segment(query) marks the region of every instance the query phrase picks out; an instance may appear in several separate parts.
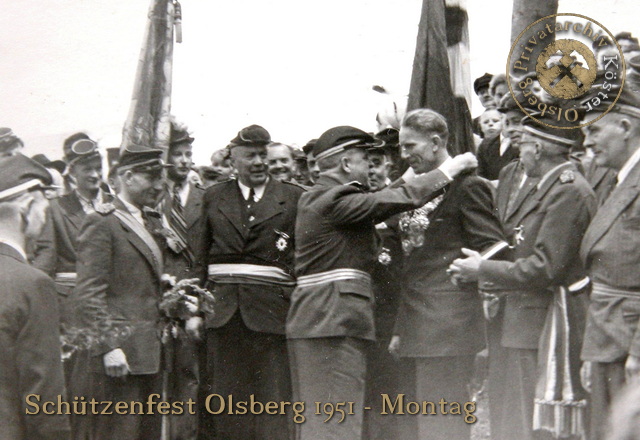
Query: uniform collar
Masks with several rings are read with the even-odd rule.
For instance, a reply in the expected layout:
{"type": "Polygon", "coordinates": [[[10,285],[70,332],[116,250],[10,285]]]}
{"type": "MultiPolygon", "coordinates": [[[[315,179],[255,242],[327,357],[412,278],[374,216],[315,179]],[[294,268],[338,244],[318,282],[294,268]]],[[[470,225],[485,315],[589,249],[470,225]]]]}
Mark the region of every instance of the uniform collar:
{"type": "Polygon", "coordinates": [[[625,163],[618,173],[617,178],[617,187],[627,178],[631,171],[640,161],[640,146],[625,163]]]}

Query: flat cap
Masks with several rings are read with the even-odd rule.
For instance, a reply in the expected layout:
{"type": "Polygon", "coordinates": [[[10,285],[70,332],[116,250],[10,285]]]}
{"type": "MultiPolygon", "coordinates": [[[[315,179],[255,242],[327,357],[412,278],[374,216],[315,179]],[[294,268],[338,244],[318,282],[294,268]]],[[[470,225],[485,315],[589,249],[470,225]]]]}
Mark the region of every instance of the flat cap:
{"type": "Polygon", "coordinates": [[[486,73],[480,77],[476,78],[473,84],[474,92],[478,95],[480,91],[481,90],[489,87],[491,79],[493,78],[493,75],[489,73],[486,73]]]}
{"type": "Polygon", "coordinates": [[[170,138],[169,142],[170,146],[186,143],[193,144],[194,139],[189,133],[186,127],[173,123],[171,123],[170,138]]]}
{"type": "Polygon", "coordinates": [[[348,149],[355,148],[368,149],[383,144],[381,140],[376,140],[373,136],[359,129],[349,126],[338,126],[325,131],[320,137],[313,148],[312,152],[317,161],[340,153],[348,149]]]}
{"type": "Polygon", "coordinates": [[[100,158],[101,156],[96,142],[87,137],[83,137],[69,143],[65,143],[65,161],[70,166],[75,163],[90,160],[96,158],[100,158]]]}
{"type": "Polygon", "coordinates": [[[386,128],[379,132],[374,135],[374,138],[379,141],[379,144],[374,146],[370,148],[370,151],[378,151],[385,154],[391,153],[398,149],[399,139],[399,130],[392,128],[386,128]]]}
{"type": "Polygon", "coordinates": [[[319,139],[311,139],[304,145],[302,151],[306,154],[312,153],[314,147],[318,140],[319,139]]]}
{"type": "Polygon", "coordinates": [[[271,137],[268,131],[262,127],[254,124],[240,130],[235,138],[230,141],[229,148],[232,148],[236,146],[265,146],[271,142],[271,137]]]}
{"type": "Polygon", "coordinates": [[[44,189],[51,188],[52,179],[50,174],[47,169],[35,161],[21,154],[15,155],[0,159],[0,202],[33,189],[44,189]]]}
{"type": "Polygon", "coordinates": [[[17,137],[11,128],[5,127],[0,127],[0,152],[3,153],[10,151],[18,147],[22,147],[24,145],[21,139],[17,137]]]}

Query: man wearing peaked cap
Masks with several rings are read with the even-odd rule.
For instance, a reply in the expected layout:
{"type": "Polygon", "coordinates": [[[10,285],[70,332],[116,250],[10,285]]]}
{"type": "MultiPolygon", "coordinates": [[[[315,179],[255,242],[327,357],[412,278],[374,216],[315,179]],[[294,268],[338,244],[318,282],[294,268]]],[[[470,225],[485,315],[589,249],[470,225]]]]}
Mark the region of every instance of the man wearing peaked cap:
{"type": "Polygon", "coordinates": [[[300,198],[296,230],[296,274],[299,282],[291,297],[291,306],[286,322],[295,401],[306,401],[309,408],[314,402],[341,401],[356,401],[355,413],[338,425],[336,418],[324,424],[322,418],[308,417],[305,423],[296,425],[300,439],[340,438],[344,440],[361,439],[367,347],[375,338],[373,300],[370,272],[377,256],[375,225],[394,214],[420,206],[463,170],[475,167],[476,163],[471,154],[459,156],[441,168],[407,182],[396,188],[366,194],[369,165],[366,150],[378,143],[372,136],[354,127],[340,126],[328,130],[320,136],[312,151],[322,173],[314,186],[300,198]]]}
{"type": "MultiPolygon", "coordinates": [[[[241,130],[229,145],[231,161],[237,172],[237,179],[224,181],[209,187],[204,194],[199,232],[200,240],[197,258],[199,273],[216,300],[216,314],[205,316],[207,364],[205,394],[233,395],[234,401],[248,400],[253,393],[261,401],[291,401],[291,382],[285,332],[285,321],[290,304],[289,299],[295,280],[293,276],[294,249],[297,238],[295,228],[298,201],[304,190],[296,184],[281,182],[269,176],[267,164],[267,146],[271,140],[269,133],[261,126],[253,125],[241,130]]],[[[293,433],[292,418],[285,414],[264,416],[250,415],[209,414],[201,407],[206,416],[199,435],[204,439],[287,439],[293,433]]]]}
{"type": "MultiPolygon", "coordinates": [[[[582,129],[585,136],[584,146],[594,151],[594,161],[598,166],[607,167],[615,173],[615,186],[607,199],[599,208],[585,235],[581,245],[580,256],[593,283],[593,290],[590,298],[582,357],[585,362],[583,369],[583,377],[591,388],[591,425],[594,439],[605,438],[606,419],[611,401],[619,394],[625,383],[633,382],[640,374],[640,335],[637,310],[640,310],[640,276],[638,269],[640,258],[640,244],[637,226],[640,216],[640,201],[638,189],[640,185],[640,94],[637,82],[629,75],[619,98],[611,111],[598,120],[582,129]]],[[[587,121],[602,115],[600,108],[596,108],[594,113],[587,114],[587,121]]]]}
{"type": "Polygon", "coordinates": [[[484,108],[486,109],[494,107],[499,103],[494,102],[489,89],[491,80],[493,78],[493,74],[486,73],[480,77],[476,78],[473,84],[474,90],[484,108]]]}
{"type": "MultiPolygon", "coordinates": [[[[161,317],[157,306],[161,293],[160,277],[163,273],[163,248],[166,244],[159,232],[162,228],[161,221],[146,209],[155,206],[164,188],[164,165],[161,159],[162,151],[131,147],[121,152],[117,175],[119,191],[113,203],[100,206],[86,216],[80,229],[77,241],[77,283],[73,293],[80,325],[90,328],[106,329],[107,334],[90,349],[91,358],[86,367],[92,374],[90,396],[100,401],[146,401],[150,394],[161,393],[161,342],[156,327],[161,317]]],[[[161,417],[157,414],[151,415],[129,414],[123,417],[89,416],[90,430],[97,433],[97,438],[160,438],[161,417]]]]}
{"type": "Polygon", "coordinates": [[[32,439],[67,439],[69,435],[68,416],[61,414],[45,415],[41,412],[37,414],[25,414],[27,396],[36,395],[42,401],[55,401],[65,393],[64,380],[60,355],[59,315],[53,281],[42,272],[30,266],[26,260],[25,243],[27,239],[35,239],[40,233],[45,222],[45,214],[48,203],[41,190],[51,183],[51,177],[44,167],[20,154],[0,159],[0,327],[11,331],[0,332],[0,372],[0,390],[0,431],[5,438],[25,440],[32,439]]]}
{"type": "MultiPolygon", "coordinates": [[[[488,306],[485,317],[489,319],[489,343],[490,373],[492,438],[501,439],[533,439],[535,430],[555,432],[559,437],[580,436],[584,433],[585,393],[580,385],[578,352],[581,342],[585,297],[568,292],[584,281],[585,273],[578,256],[579,245],[596,208],[595,196],[589,185],[569,159],[569,152],[575,141],[575,133],[540,124],[528,116],[523,121],[523,133],[520,142],[520,160],[528,178],[538,178],[534,191],[517,211],[513,219],[514,230],[510,233],[513,254],[509,260],[485,260],[476,252],[464,250],[468,258],[455,260],[450,269],[462,281],[478,281],[479,289],[495,301],[502,297],[497,315],[491,314],[488,306]],[[569,327],[569,342],[557,337],[569,327]]],[[[549,119],[536,115],[537,119],[551,123],[549,119]]]]}

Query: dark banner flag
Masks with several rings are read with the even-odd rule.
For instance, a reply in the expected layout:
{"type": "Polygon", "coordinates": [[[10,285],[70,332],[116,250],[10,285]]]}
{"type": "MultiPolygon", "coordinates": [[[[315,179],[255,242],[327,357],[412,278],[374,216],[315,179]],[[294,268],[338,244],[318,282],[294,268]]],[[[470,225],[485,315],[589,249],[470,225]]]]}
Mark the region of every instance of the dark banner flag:
{"type": "Polygon", "coordinates": [[[474,150],[474,146],[469,105],[470,76],[468,72],[468,35],[466,10],[457,2],[450,2],[452,6],[447,6],[444,0],[423,0],[422,12],[420,20],[409,95],[408,110],[419,108],[430,108],[442,114],[447,120],[450,132],[449,151],[452,155],[474,150]],[[459,58],[466,55],[466,61],[459,58]]]}
{"type": "MultiPolygon", "coordinates": [[[[121,150],[126,147],[130,149],[160,148],[167,151],[170,132],[170,120],[174,25],[180,25],[180,5],[172,0],[151,0],[146,31],[138,63],[132,99],[128,116],[124,126],[121,150]]],[[[180,30],[178,26],[178,37],[180,37],[180,30]]]]}

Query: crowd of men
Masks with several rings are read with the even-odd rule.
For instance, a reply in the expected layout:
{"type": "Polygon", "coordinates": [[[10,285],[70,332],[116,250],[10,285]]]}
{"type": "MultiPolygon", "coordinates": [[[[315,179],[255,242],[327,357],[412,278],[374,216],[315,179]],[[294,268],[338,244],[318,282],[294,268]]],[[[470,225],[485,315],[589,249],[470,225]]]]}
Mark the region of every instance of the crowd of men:
{"type": "MultiPolygon", "coordinates": [[[[477,122],[485,137],[477,151],[452,157],[448,154],[449,127],[442,115],[425,108],[406,113],[399,128],[372,134],[347,125],[330,128],[299,151],[271,139],[269,132],[257,124],[244,128],[196,174],[192,158],[193,138],[185,127],[173,122],[168,152],[127,144],[104,178],[102,153],[95,141],[82,132],[68,137],[63,144],[64,162],[23,156],[21,139],[8,128],[0,129],[0,430],[6,439],[469,439],[474,409],[469,389],[482,351],[488,352],[487,388],[491,438],[502,440],[550,438],[638,438],[638,413],[627,411],[626,423],[609,432],[610,407],[617,396],[636,392],[640,366],[640,197],[640,75],[640,59],[635,58],[619,100],[608,114],[580,130],[557,129],[524,116],[499,77],[483,76],[473,86],[487,109],[477,122]],[[167,415],[132,412],[112,415],[33,411],[34,401],[53,402],[146,402],[153,393],[170,402],[194,402],[198,411],[167,415]],[[166,336],[165,275],[206,288],[214,299],[213,310],[203,307],[205,299],[197,288],[184,287],[189,304],[166,336]],[[305,422],[297,423],[291,412],[236,413],[234,402],[306,402],[305,422]],[[383,394],[395,405],[402,401],[449,403],[448,411],[415,415],[385,414],[383,394]],[[354,402],[343,418],[315,413],[318,403],[354,402]],[[222,396],[230,410],[211,412],[212,395],[222,396]]],[[[602,116],[596,109],[585,121],[602,116]]]]}

